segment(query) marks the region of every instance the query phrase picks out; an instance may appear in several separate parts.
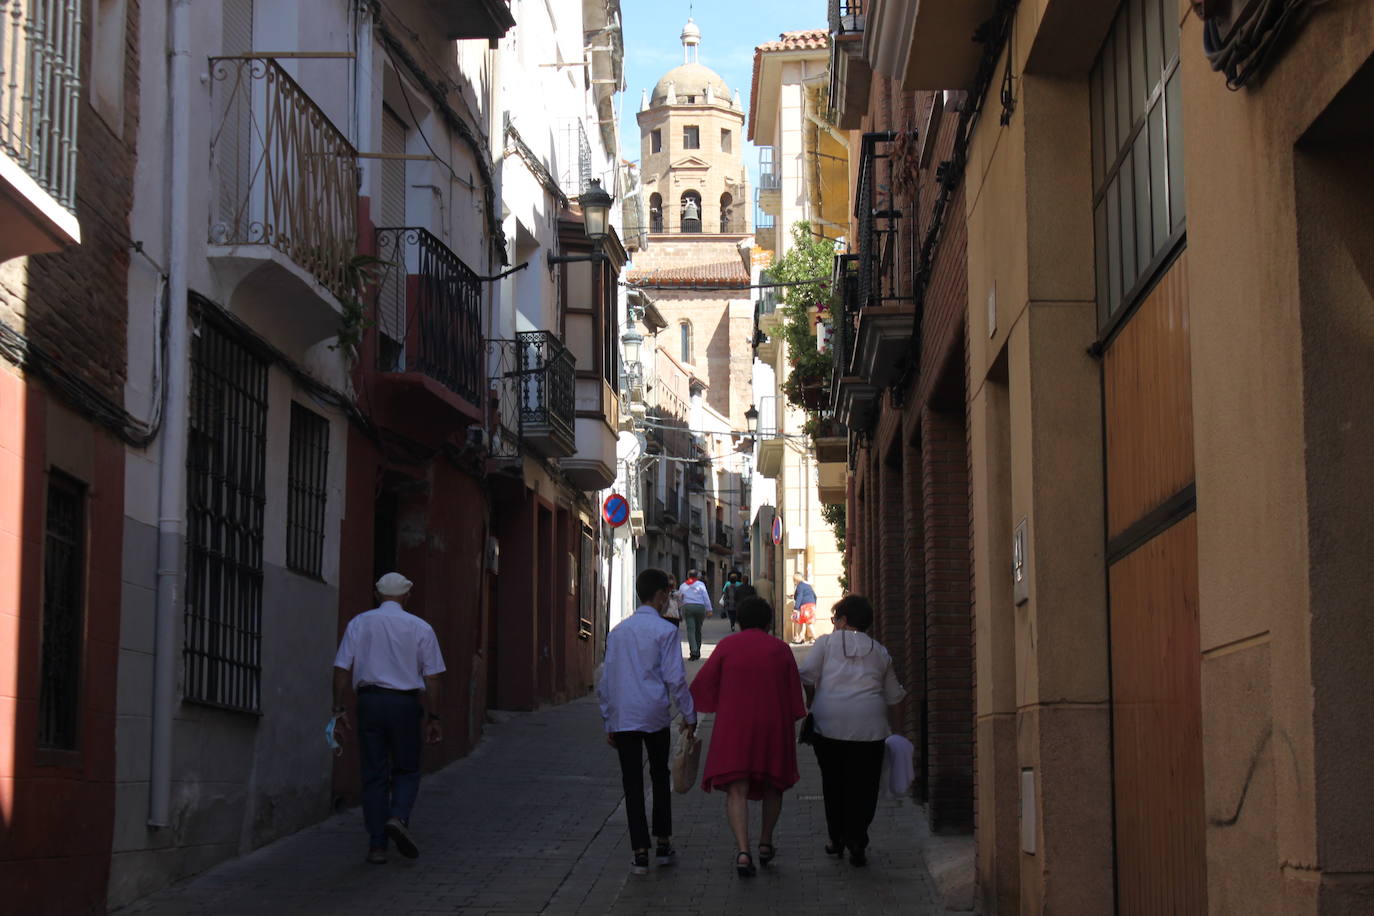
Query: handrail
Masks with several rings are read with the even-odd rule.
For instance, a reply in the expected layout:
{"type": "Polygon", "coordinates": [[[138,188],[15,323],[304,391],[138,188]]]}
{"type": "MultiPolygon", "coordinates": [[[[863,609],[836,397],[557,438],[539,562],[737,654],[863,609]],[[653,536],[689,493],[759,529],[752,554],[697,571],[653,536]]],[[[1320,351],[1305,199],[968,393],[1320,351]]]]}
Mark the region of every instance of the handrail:
{"type": "Polygon", "coordinates": [[[81,73],[80,51],[82,31],[81,0],[0,0],[0,148],[67,211],[75,213],[81,73]]]}

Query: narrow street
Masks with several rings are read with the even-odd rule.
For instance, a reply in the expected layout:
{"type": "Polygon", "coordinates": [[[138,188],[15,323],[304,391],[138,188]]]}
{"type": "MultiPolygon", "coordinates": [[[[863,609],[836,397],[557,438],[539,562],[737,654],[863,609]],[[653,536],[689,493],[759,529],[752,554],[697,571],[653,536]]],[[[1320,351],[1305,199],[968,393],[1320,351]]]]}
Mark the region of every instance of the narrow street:
{"type": "MultiPolygon", "coordinates": [[[[639,878],[630,873],[627,828],[617,765],[602,736],[596,700],[592,697],[526,714],[502,714],[473,754],[424,779],[412,827],[422,852],[418,860],[405,860],[393,851],[387,866],[366,865],[360,812],[355,808],[118,912],[143,916],[239,916],[243,914],[602,914],[786,913],[790,916],[836,912],[925,916],[940,914],[921,853],[922,813],[910,800],[884,799],[875,820],[869,867],[860,869],[823,854],[824,820],[818,772],[810,749],[800,748],[801,781],[785,798],[775,865],[750,881],[735,876],[722,796],[694,791],[674,798],[675,841],[680,863],[639,878]]],[[[707,621],[708,644],[728,634],[725,621],[707,621]]],[[[703,718],[702,734],[709,740],[712,716],[703,718]]],[[[754,805],[750,829],[757,831],[758,808],[754,805]]],[[[689,663],[689,678],[703,662],[689,663]]]]}

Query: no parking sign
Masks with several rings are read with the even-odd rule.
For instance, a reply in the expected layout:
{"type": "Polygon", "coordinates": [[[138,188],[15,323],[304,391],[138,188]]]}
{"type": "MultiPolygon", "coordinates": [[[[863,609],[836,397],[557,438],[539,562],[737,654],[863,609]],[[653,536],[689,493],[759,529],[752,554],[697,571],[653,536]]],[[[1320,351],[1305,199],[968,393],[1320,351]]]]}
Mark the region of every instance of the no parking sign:
{"type": "Polygon", "coordinates": [[[610,526],[618,528],[628,522],[629,512],[629,504],[625,497],[619,494],[613,493],[605,499],[603,506],[603,518],[610,526]]]}
{"type": "Polygon", "coordinates": [[[774,545],[781,545],[783,536],[783,523],[780,515],[775,515],[772,523],[771,534],[772,541],[774,545]]]}

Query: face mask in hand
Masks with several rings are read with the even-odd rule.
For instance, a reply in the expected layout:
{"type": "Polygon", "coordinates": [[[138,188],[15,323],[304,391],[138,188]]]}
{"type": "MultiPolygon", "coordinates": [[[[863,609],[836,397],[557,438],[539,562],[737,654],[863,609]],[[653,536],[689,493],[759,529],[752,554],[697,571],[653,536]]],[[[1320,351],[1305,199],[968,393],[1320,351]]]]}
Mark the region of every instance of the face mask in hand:
{"type": "Polygon", "coordinates": [[[334,750],[335,756],[342,756],[343,748],[335,735],[335,728],[339,718],[340,717],[336,716],[331,718],[325,727],[325,735],[328,747],[334,750]]]}

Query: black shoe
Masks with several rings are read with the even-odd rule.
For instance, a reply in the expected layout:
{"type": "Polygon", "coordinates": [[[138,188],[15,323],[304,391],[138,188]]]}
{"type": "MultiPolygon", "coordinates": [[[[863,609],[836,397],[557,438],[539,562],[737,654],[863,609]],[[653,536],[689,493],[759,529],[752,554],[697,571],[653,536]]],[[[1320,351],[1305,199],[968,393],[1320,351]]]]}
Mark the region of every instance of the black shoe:
{"type": "Polygon", "coordinates": [[[644,875],[648,873],[649,859],[647,850],[643,851],[635,851],[631,870],[634,875],[644,875]]]}
{"type": "Polygon", "coordinates": [[[852,866],[859,867],[863,867],[867,865],[866,849],[852,849],[850,855],[850,862],[852,866]]]}
{"type": "Polygon", "coordinates": [[[824,848],[826,854],[836,856],[842,859],[844,855],[844,845],[841,843],[827,843],[824,848]]]}
{"type": "Polygon", "coordinates": [[[419,851],[417,846],[408,832],[407,825],[398,818],[392,817],[387,822],[385,828],[386,834],[396,846],[398,851],[405,857],[413,859],[418,857],[419,851]]]}
{"type": "Polygon", "coordinates": [[[736,866],[737,874],[741,877],[751,877],[756,875],[757,871],[751,855],[746,851],[738,851],[736,857],[736,866]]]}
{"type": "Polygon", "coordinates": [[[759,864],[763,866],[769,866],[776,856],[776,847],[772,844],[764,843],[760,843],[758,847],[758,852],[759,864]]]}
{"type": "Polygon", "coordinates": [[[655,849],[656,862],[658,866],[663,867],[674,865],[676,862],[676,850],[672,847],[670,843],[659,843],[655,849]]]}

